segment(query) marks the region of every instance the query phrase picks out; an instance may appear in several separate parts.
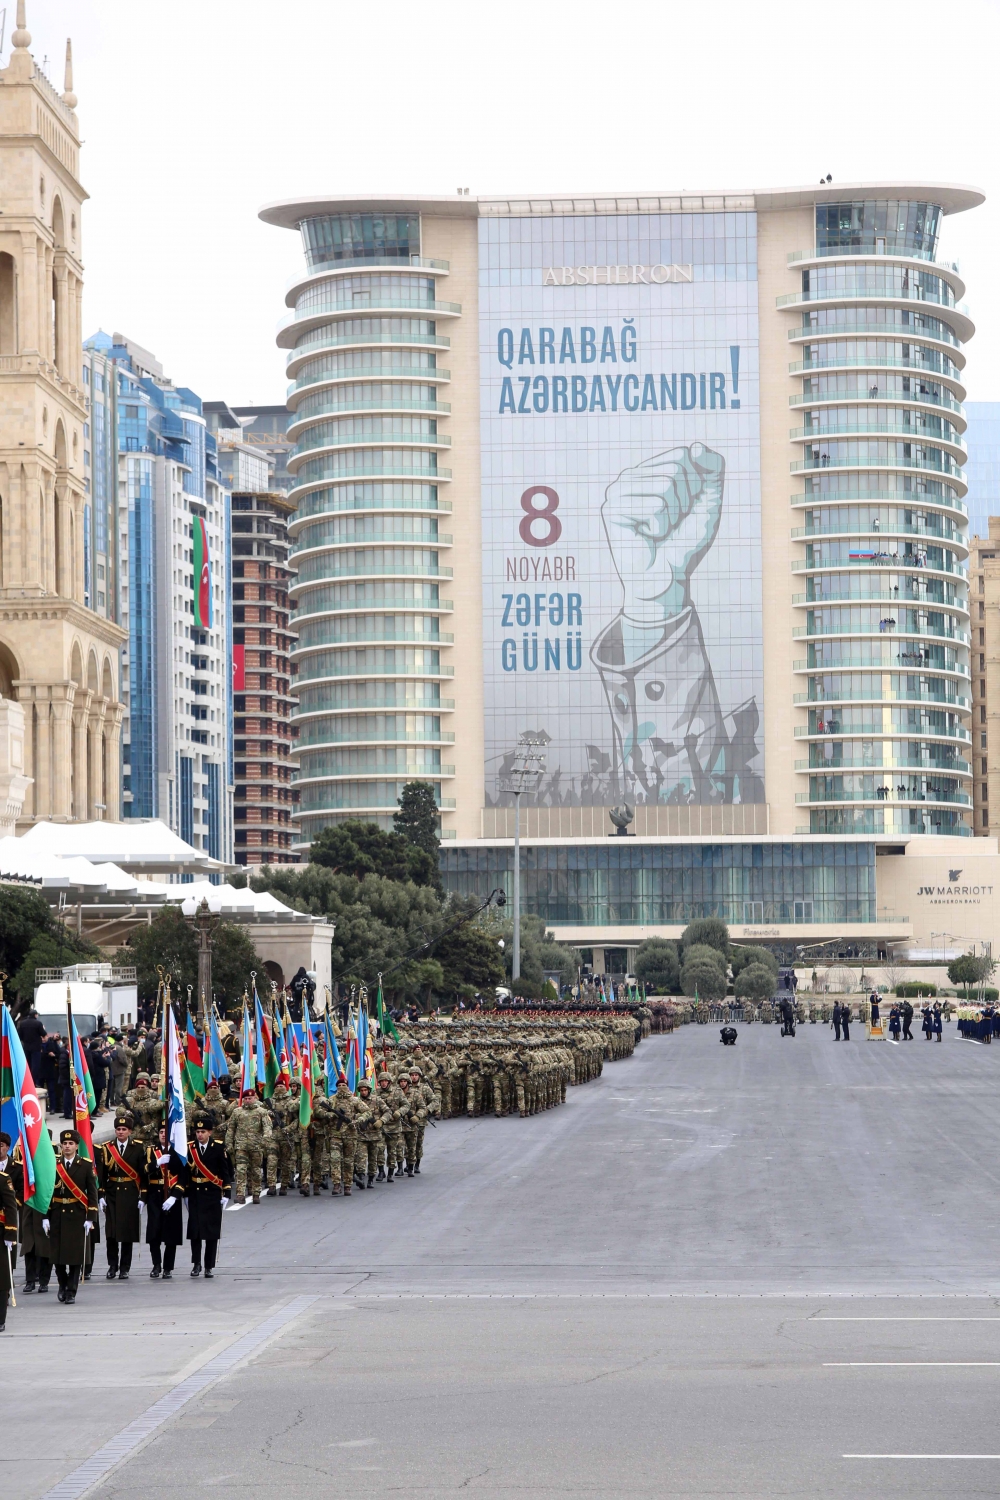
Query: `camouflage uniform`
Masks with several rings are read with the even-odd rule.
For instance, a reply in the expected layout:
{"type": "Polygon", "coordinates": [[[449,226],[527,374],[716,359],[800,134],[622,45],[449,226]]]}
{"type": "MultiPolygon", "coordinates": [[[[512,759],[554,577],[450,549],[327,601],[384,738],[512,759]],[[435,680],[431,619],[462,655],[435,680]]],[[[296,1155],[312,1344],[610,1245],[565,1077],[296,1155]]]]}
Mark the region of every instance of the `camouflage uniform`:
{"type": "Polygon", "coordinates": [[[346,1196],[351,1195],[359,1127],[368,1123],[371,1112],[370,1106],[352,1095],[345,1080],[340,1080],[335,1094],[327,1101],[333,1118],[329,1136],[331,1191],[335,1196],[342,1192],[346,1196]]]}
{"type": "Polygon", "coordinates": [[[227,1127],[225,1145],[227,1153],[235,1166],[235,1202],[242,1203],[246,1201],[248,1178],[254,1204],[260,1202],[261,1172],[265,1147],[271,1136],[271,1123],[269,1115],[255,1095],[249,1093],[231,1115],[227,1127]]]}
{"type": "Polygon", "coordinates": [[[358,1087],[358,1100],[368,1106],[368,1119],[359,1118],[357,1149],[355,1160],[356,1181],[359,1188],[372,1187],[376,1179],[376,1172],[380,1171],[380,1158],[383,1147],[382,1123],[382,1112],[377,1100],[372,1097],[371,1087],[367,1080],[362,1080],[358,1087]]]}
{"type": "Polygon", "coordinates": [[[409,1104],[401,1091],[392,1081],[387,1072],[381,1076],[378,1089],[378,1102],[381,1113],[381,1129],[384,1142],[386,1175],[388,1181],[393,1181],[396,1171],[402,1172],[404,1161],[404,1126],[409,1104]]]}
{"type": "Polygon", "coordinates": [[[149,1075],[143,1072],[138,1075],[136,1088],[129,1092],[125,1101],[135,1120],[135,1129],[132,1137],[137,1143],[149,1145],[158,1143],[158,1134],[163,1115],[162,1105],[158,1096],[150,1087],[149,1075]]]}
{"type": "Polygon", "coordinates": [[[268,1185],[282,1196],[286,1195],[295,1169],[294,1157],[299,1128],[299,1100],[282,1082],[275,1087],[270,1103],[272,1118],[272,1132],[267,1151],[267,1167],[268,1185]]]}
{"type": "MultiPolygon", "coordinates": [[[[410,1101],[410,1117],[415,1123],[412,1156],[407,1142],[407,1162],[412,1161],[414,1172],[419,1175],[427,1119],[440,1113],[440,1101],[431,1087],[423,1081],[421,1068],[413,1066],[410,1073],[411,1084],[409,1097],[410,1101]]],[[[491,1072],[495,1071],[495,1065],[491,1064],[491,1072]]]]}

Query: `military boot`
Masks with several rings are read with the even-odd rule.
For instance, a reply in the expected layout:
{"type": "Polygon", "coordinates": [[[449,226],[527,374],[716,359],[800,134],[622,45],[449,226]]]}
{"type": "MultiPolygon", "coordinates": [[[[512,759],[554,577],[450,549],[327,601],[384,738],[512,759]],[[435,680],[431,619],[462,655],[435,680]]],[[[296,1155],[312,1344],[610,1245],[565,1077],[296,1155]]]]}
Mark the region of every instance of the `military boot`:
{"type": "Polygon", "coordinates": [[[253,1204],[259,1204],[261,1200],[261,1196],[260,1192],[254,1192],[252,1196],[252,1200],[253,1204]]]}
{"type": "Polygon", "coordinates": [[[369,1174],[367,1180],[367,1188],[371,1189],[374,1185],[376,1180],[374,1175],[369,1174]]]}
{"type": "Polygon", "coordinates": [[[234,1202],[239,1205],[246,1204],[246,1197],[245,1193],[238,1193],[235,1198],[234,1202]]]}
{"type": "Polygon", "coordinates": [[[384,1166],[380,1165],[377,1174],[377,1181],[382,1182],[386,1181],[386,1170],[384,1166]]]}
{"type": "Polygon", "coordinates": [[[278,1196],[287,1196],[287,1188],[283,1183],[278,1190],[278,1196]]]}

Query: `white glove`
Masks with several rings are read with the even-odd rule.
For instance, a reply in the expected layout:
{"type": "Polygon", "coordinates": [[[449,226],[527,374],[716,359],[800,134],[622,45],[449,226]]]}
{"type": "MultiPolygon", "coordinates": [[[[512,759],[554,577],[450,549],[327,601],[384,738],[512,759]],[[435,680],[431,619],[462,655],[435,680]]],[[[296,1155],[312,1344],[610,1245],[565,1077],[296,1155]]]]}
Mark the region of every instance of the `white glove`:
{"type": "Polygon", "coordinates": [[[43,1230],[47,1236],[50,1232],[50,1220],[47,1218],[43,1218],[42,1223],[43,1230]]]}
{"type": "Polygon", "coordinates": [[[85,1235],[89,1235],[93,1231],[93,1226],[91,1222],[87,1220],[84,1225],[84,1231],[85,1235]]]}
{"type": "Polygon", "coordinates": [[[138,1211],[141,1216],[146,1207],[145,1200],[140,1199],[138,1203],[138,1211]]]}
{"type": "Polygon", "coordinates": [[[106,1199],[102,1197],[99,1200],[99,1208],[101,1212],[106,1212],[106,1199]]]}
{"type": "Polygon", "coordinates": [[[164,1166],[168,1164],[170,1160],[169,1152],[161,1155],[157,1155],[156,1160],[158,1166],[164,1166]]]}
{"type": "Polygon", "coordinates": [[[176,1197],[172,1195],[163,1201],[162,1206],[162,1211],[165,1212],[171,1209],[174,1205],[176,1201],[176,1197]]]}
{"type": "Polygon", "coordinates": [[[221,1201],[222,1209],[224,1210],[229,1207],[230,1201],[229,1197],[223,1197],[221,1201]]]}

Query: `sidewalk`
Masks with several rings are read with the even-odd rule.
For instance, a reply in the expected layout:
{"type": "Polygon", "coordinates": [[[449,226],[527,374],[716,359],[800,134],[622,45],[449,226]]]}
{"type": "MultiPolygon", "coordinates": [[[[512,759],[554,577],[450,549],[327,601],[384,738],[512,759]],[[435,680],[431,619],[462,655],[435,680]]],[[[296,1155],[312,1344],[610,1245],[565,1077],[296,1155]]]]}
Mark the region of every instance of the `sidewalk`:
{"type": "MultiPolygon", "coordinates": [[[[100,1118],[92,1117],[92,1132],[95,1143],[101,1143],[112,1138],[114,1131],[115,1108],[110,1108],[100,1118]]],[[[43,1114],[43,1125],[50,1129],[54,1141],[58,1144],[60,1131],[73,1124],[59,1113],[49,1114],[45,1107],[45,1095],[43,1090],[39,1099],[43,1114]]]]}

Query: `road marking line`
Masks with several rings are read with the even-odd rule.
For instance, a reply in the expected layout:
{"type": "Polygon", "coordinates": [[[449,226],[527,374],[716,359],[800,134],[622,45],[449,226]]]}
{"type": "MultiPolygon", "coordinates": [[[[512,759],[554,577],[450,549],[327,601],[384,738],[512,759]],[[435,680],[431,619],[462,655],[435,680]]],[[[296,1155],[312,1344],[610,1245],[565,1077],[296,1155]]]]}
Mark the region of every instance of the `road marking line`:
{"type": "Polygon", "coordinates": [[[920,1460],[991,1460],[1000,1459],[1000,1454],[934,1454],[930,1453],[920,1454],[889,1453],[879,1454],[845,1454],[841,1456],[845,1459],[864,1459],[873,1460],[894,1459],[905,1460],[909,1459],[920,1460]]]}
{"type": "Polygon", "coordinates": [[[314,1295],[304,1295],[295,1298],[209,1361],[199,1370],[181,1381],[42,1496],[40,1500],[78,1500],[103,1479],[191,1400],[234,1369],[238,1364],[279,1333],[320,1298],[314,1295]]]}
{"type": "Polygon", "coordinates": [[[810,1323],[829,1322],[979,1322],[995,1322],[1000,1323],[1000,1318],[980,1316],[965,1317],[961,1316],[949,1317],[887,1316],[853,1317],[816,1317],[806,1320],[810,1323]]]}
{"type": "Polygon", "coordinates": [[[824,1362],[823,1367],[838,1368],[888,1368],[937,1368],[941,1367],[984,1368],[1000,1368],[1000,1361],[992,1362],[961,1362],[957,1361],[947,1362],[914,1361],[910,1362],[824,1362]]]}

